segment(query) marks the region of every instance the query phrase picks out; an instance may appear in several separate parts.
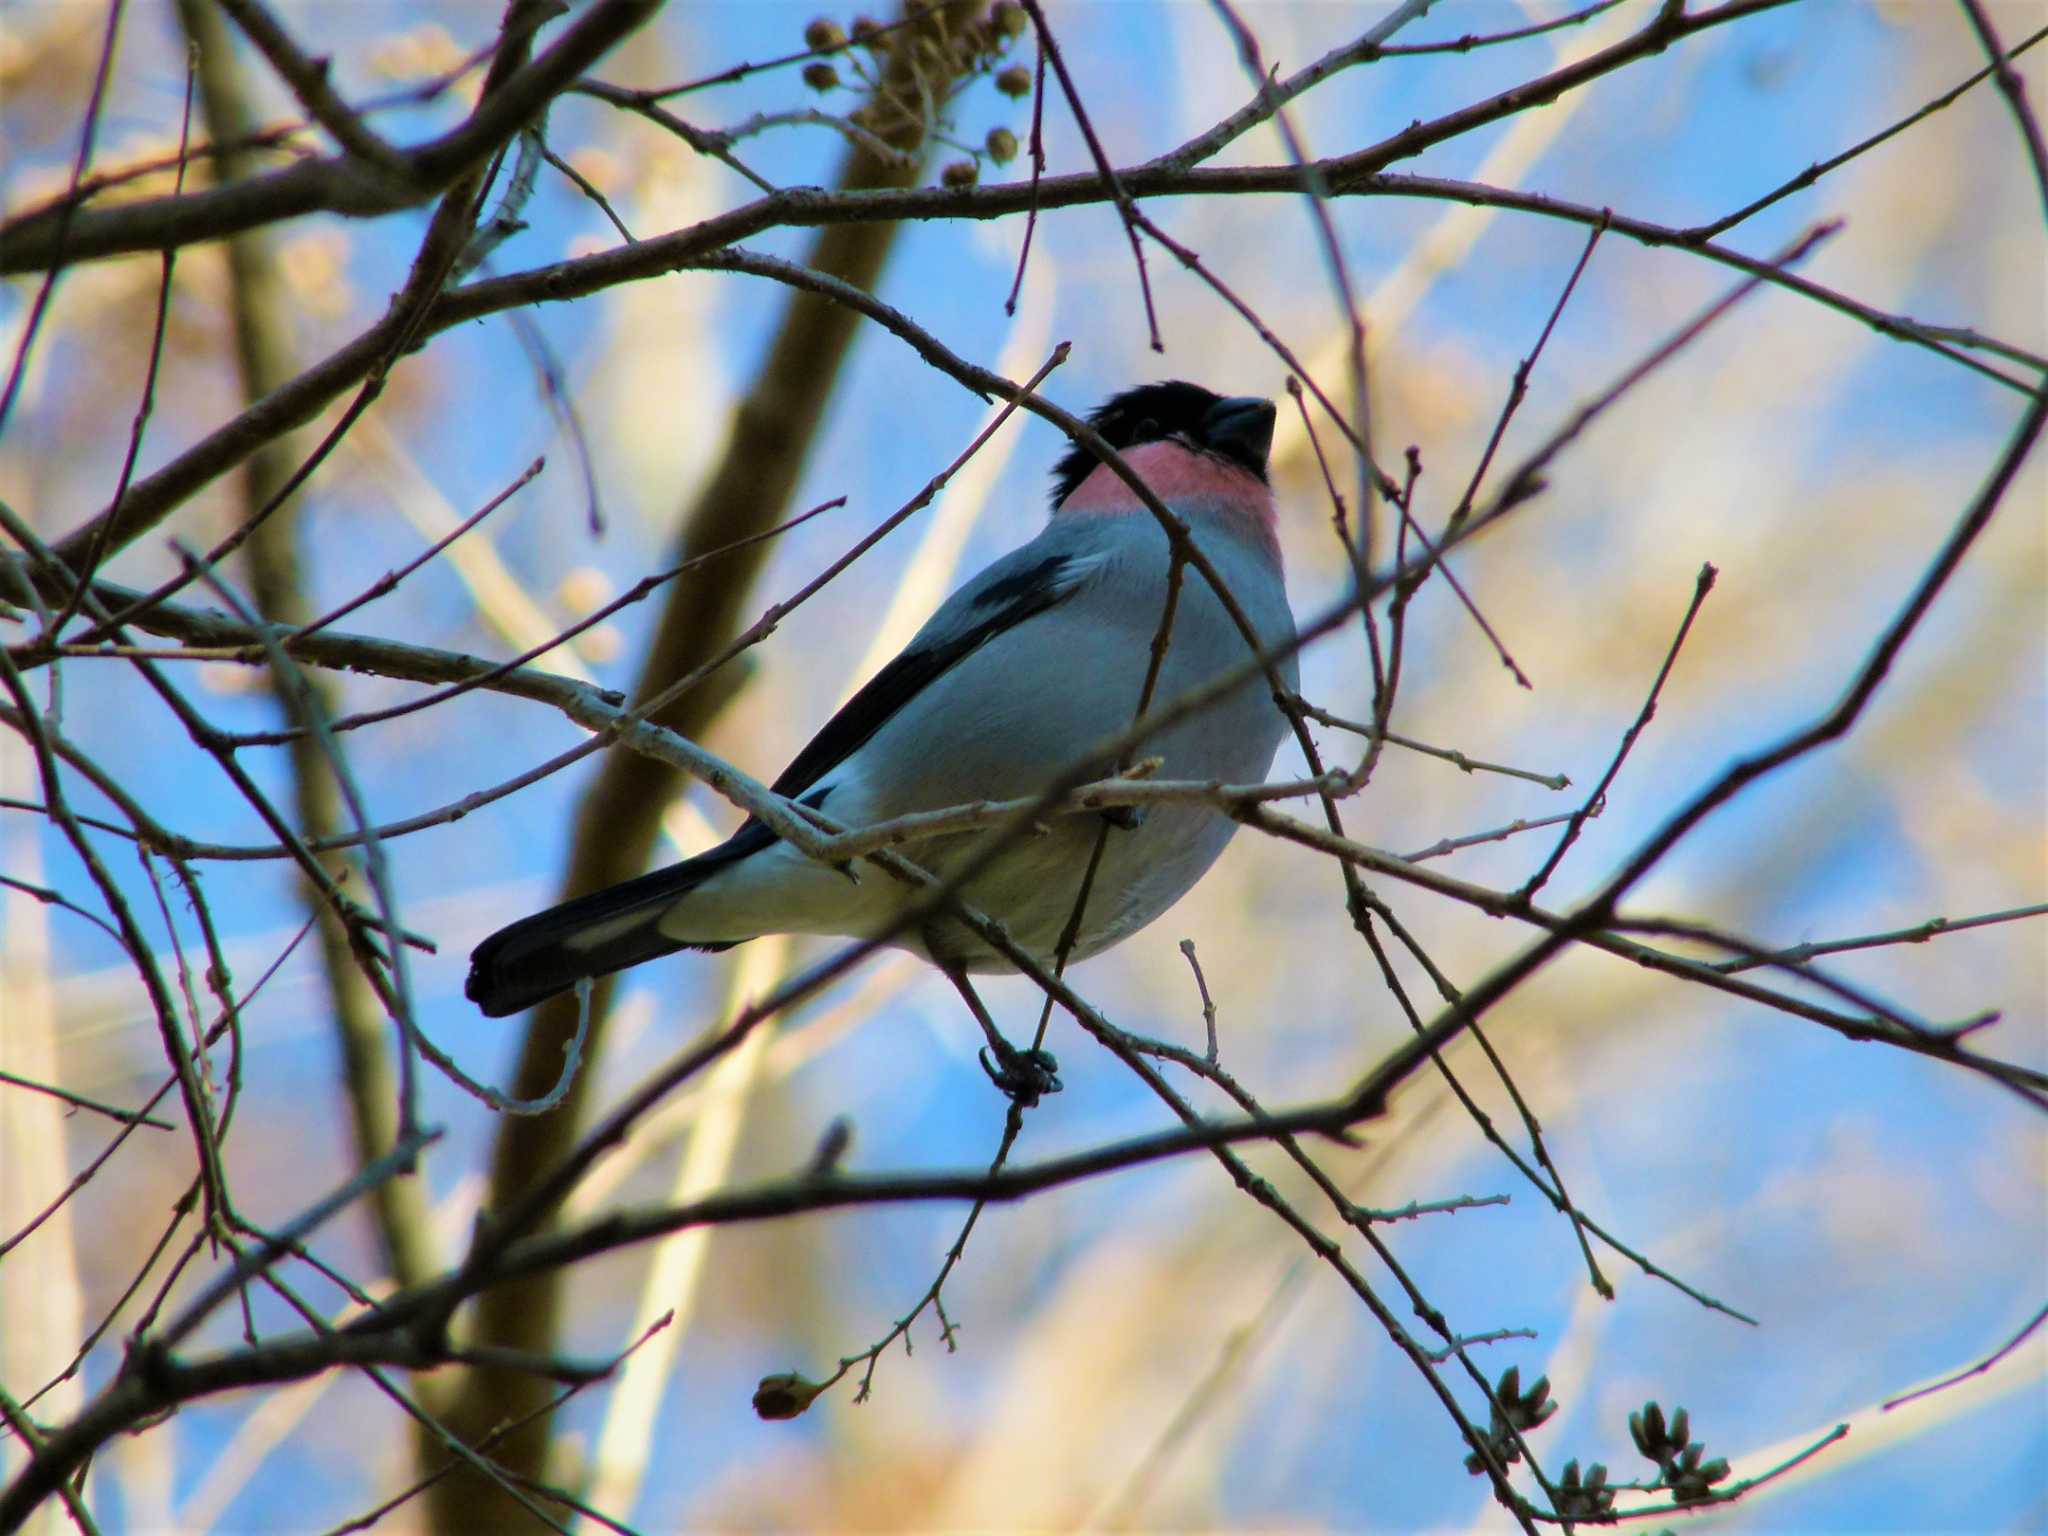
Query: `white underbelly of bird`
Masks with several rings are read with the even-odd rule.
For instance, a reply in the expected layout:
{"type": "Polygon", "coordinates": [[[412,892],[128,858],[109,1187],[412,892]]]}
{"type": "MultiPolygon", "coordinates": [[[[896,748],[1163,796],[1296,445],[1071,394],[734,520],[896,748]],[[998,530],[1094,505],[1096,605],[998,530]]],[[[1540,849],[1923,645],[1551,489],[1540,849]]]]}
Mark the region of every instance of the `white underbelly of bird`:
{"type": "MultiPolygon", "coordinates": [[[[1205,805],[1155,805],[1127,820],[1087,811],[1048,817],[1023,832],[988,831],[953,834],[903,845],[902,856],[955,889],[966,904],[1002,925],[1012,941],[1042,963],[1052,963],[1069,924],[1079,923],[1068,959],[1083,960],[1108,948],[1157,919],[1199,880],[1230,839],[1236,824],[1205,805]],[[960,885],[960,875],[986,863],[960,885]]],[[[1016,967],[957,917],[944,912],[901,927],[904,912],[924,898],[923,889],[869,862],[856,865],[850,873],[809,859],[785,843],[778,843],[711,879],[676,902],[659,921],[664,936],[686,946],[737,942],[771,931],[869,938],[891,933],[890,941],[947,969],[984,973],[1012,971],[1016,967]]],[[[1209,775],[1224,783],[1258,778],[1264,763],[1249,774],[1209,775]]],[[[1022,798],[1044,786],[1009,795],[994,792],[975,799],[1022,798]]]]}

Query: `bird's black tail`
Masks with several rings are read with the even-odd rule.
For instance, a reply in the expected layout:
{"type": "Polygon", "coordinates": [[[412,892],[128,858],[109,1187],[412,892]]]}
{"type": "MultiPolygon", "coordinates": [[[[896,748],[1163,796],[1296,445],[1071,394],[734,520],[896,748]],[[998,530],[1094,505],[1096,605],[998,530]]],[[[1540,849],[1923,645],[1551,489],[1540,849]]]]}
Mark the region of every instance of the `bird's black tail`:
{"type": "Polygon", "coordinates": [[[712,950],[732,947],[727,943],[685,943],[662,934],[658,923],[671,905],[717,871],[775,839],[764,830],[749,827],[719,847],[684,862],[632,879],[523,918],[488,937],[474,949],[464,992],[487,1016],[500,1017],[518,1012],[574,986],[580,979],[598,977],[685,948],[712,950]]]}

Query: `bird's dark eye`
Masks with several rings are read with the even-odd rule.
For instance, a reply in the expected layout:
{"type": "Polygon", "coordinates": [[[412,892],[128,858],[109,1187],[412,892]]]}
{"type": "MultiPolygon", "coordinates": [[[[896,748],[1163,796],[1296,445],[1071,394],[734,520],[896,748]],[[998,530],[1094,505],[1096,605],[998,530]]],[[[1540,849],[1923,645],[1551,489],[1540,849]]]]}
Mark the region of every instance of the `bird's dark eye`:
{"type": "Polygon", "coordinates": [[[1159,424],[1155,419],[1148,417],[1141,420],[1136,429],[1133,438],[1133,443],[1143,443],[1156,440],[1162,436],[1159,424]]]}

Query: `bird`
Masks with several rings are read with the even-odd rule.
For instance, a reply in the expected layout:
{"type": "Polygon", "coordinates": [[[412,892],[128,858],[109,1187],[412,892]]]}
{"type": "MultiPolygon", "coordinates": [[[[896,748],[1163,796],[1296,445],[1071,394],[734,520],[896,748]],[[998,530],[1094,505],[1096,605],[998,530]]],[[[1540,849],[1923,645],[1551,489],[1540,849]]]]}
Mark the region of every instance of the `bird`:
{"type": "MultiPolygon", "coordinates": [[[[1056,776],[1085,764],[1092,779],[1117,770],[1116,756],[1086,756],[1129,728],[1136,717],[1170,585],[1171,539],[1134,490],[1077,442],[1053,466],[1050,520],[1039,534],[964,582],[895,657],[844,703],[770,788],[850,829],[941,807],[1038,796],[1056,776]]],[[[591,979],[682,949],[716,951],[774,932],[867,938],[886,932],[921,893],[877,868],[815,861],[751,817],[726,842],[686,860],[527,916],[484,939],[473,952],[465,993],[487,1016],[506,1016],[591,979]]],[[[1173,380],[1126,389],[1089,414],[1089,423],[1179,519],[1248,619],[1249,639],[1204,578],[1186,569],[1152,699],[1160,706],[1244,664],[1256,639],[1290,693],[1298,684],[1269,463],[1276,411],[1271,401],[1173,380]]],[[[1036,959],[1054,964],[1091,862],[1096,865],[1067,961],[1099,954],[1159,918],[1207,872],[1237,829],[1234,820],[1199,802],[1159,802],[1144,810],[1070,810],[987,859],[988,829],[938,835],[903,845],[902,854],[942,880],[986,857],[958,892],[1036,959]]],[[[1287,725],[1269,681],[1256,673],[1137,745],[1165,778],[1241,783],[1265,777],[1287,725]]],[[[1002,1056],[1003,1046],[964,978],[1016,967],[957,917],[942,911],[895,933],[888,941],[933,963],[960,987],[1002,1056]]]]}

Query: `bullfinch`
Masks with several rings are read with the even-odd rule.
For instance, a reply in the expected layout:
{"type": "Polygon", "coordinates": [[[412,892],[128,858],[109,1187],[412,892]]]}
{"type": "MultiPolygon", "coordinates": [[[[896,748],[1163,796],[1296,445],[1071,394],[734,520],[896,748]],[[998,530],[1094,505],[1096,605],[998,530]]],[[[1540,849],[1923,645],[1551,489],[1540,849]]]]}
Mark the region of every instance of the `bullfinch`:
{"type": "MultiPolygon", "coordinates": [[[[1169,536],[1117,473],[1075,444],[1053,469],[1052,515],[1043,532],[960,586],[898,655],[849,699],[771,786],[853,829],[917,811],[1030,796],[1134,721],[1168,590],[1169,536]]],[[[490,1016],[512,1014],[576,984],[680,949],[719,950],[771,932],[866,937],[885,930],[919,892],[880,871],[815,862],[751,818],[723,843],[695,857],[517,920],[475,948],[465,992],[490,1016]]],[[[1293,637],[1267,472],[1275,406],[1177,381],[1134,388],[1107,401],[1088,420],[1186,526],[1268,648],[1293,637]]],[[[1016,840],[961,888],[961,898],[1001,922],[1019,947],[1052,962],[1099,840],[1104,844],[1070,959],[1097,954],[1154,921],[1194,885],[1231,839],[1236,823],[1199,803],[1159,803],[1142,815],[1081,810],[1053,818],[1049,832],[1016,840]]],[[[1286,725],[1265,679],[1255,678],[1140,744],[1167,778],[1246,783],[1264,777],[1286,725]]],[[[1186,572],[1153,700],[1163,705],[1246,661],[1249,644],[1206,581],[1186,572]]],[[[954,977],[1013,967],[959,920],[941,914],[892,937],[954,977]]],[[[970,863],[989,831],[946,834],[904,845],[903,854],[943,880],[970,863]]],[[[1288,689],[1297,686],[1292,652],[1277,665],[1288,689]]]]}

